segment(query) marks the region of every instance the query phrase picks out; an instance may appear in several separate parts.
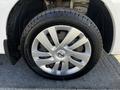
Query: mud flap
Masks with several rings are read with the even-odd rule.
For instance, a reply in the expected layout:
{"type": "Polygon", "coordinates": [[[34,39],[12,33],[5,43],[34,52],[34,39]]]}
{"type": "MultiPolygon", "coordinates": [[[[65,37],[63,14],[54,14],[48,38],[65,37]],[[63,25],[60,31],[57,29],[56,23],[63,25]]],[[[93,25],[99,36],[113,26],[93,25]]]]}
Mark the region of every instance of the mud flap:
{"type": "Polygon", "coordinates": [[[20,53],[18,52],[13,51],[15,50],[10,49],[10,46],[8,44],[8,40],[4,40],[4,46],[5,52],[7,56],[13,65],[14,65],[18,62],[21,57],[20,53]]]}

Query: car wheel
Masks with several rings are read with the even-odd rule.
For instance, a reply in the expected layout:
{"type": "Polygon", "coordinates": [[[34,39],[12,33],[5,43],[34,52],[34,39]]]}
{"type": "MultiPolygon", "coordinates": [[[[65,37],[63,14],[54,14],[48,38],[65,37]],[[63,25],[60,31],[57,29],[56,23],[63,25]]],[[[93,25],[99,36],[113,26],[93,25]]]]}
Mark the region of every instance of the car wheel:
{"type": "Polygon", "coordinates": [[[70,9],[56,8],[58,9],[54,9],[46,11],[42,13],[41,13],[32,20],[26,27],[22,35],[21,42],[21,52],[25,60],[31,69],[38,73],[38,74],[48,78],[55,79],[63,80],[64,79],[71,79],[82,76],[92,69],[95,66],[99,59],[101,55],[102,49],[103,48],[101,35],[97,27],[87,16],[83,15],[82,15],[76,11],[70,9]]]}

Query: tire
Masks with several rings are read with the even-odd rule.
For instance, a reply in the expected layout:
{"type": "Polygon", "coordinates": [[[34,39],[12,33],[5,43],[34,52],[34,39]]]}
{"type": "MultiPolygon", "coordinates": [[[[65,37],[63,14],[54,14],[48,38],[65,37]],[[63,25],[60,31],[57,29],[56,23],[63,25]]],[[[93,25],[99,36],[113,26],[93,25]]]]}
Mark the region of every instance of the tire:
{"type": "MultiPolygon", "coordinates": [[[[21,42],[21,52],[25,60],[30,68],[38,74],[44,77],[52,79],[63,80],[71,79],[76,78],[82,76],[91,70],[97,63],[101,55],[103,47],[101,34],[100,33],[98,28],[97,27],[87,16],[83,15],[82,15],[76,11],[69,9],[58,8],[54,9],[48,10],[42,13],[41,13],[37,16],[31,21],[29,23],[26,27],[22,35],[21,42]],[[81,52],[86,52],[86,50],[87,48],[89,52],[91,49],[91,53],[89,53],[90,57],[85,59],[85,60],[89,59],[88,60],[85,65],[83,64],[84,67],[80,66],[82,67],[81,69],[77,71],[77,67],[75,70],[73,68],[73,72],[69,73],[70,69],[67,73],[67,71],[62,74],[62,72],[64,71],[63,66],[59,64],[59,66],[58,71],[54,72],[56,73],[54,74],[48,71],[45,71],[42,67],[38,65],[34,59],[33,53],[31,49],[32,49],[34,45],[33,44],[36,37],[37,35],[39,38],[39,34],[43,35],[39,33],[45,32],[44,30],[47,28],[49,29],[49,27],[53,27],[55,26],[57,28],[62,27],[64,27],[66,29],[69,27],[73,27],[74,31],[72,30],[70,31],[76,32],[71,35],[70,38],[76,36],[77,32],[81,31],[83,33],[80,35],[84,35],[89,42],[90,43],[86,42],[85,45],[81,46],[81,52]],[[59,72],[59,70],[63,70],[60,72],[61,74],[58,74],[59,72]],[[89,47],[86,45],[90,45],[89,47]],[[74,71],[76,70],[77,72],[74,71]]],[[[67,53],[67,47],[69,46],[70,48],[70,45],[68,45],[65,47],[64,46],[65,52],[61,50],[61,51],[55,52],[55,56],[57,54],[60,59],[59,60],[54,57],[54,55],[50,57],[54,58],[53,57],[57,60],[58,60],[57,62],[65,63],[65,62],[69,63],[67,61],[58,61],[61,60],[65,57],[69,60],[68,57],[72,58],[71,54],[68,53],[70,55],[66,56],[67,53]]],[[[42,36],[40,39],[41,43],[44,39],[42,36]]],[[[77,57],[74,57],[74,61],[75,60],[81,60],[82,63],[82,59],[75,59],[77,57]]],[[[69,64],[69,69],[73,67],[73,66],[69,64]]],[[[40,50],[41,49],[45,47],[40,46],[40,50]]],[[[52,67],[48,66],[50,68],[55,66],[55,63],[52,67]]],[[[51,42],[51,43],[55,41],[54,40],[49,42],[51,42]]],[[[57,44],[53,43],[52,45],[56,45],[57,44]]],[[[69,39],[68,42],[72,39],[69,39]]],[[[60,46],[58,44],[58,46],[57,48],[60,46]]],[[[42,44],[42,46],[44,42],[45,43],[44,41],[42,44]]],[[[55,50],[57,51],[57,49],[54,49],[55,50]]],[[[51,53],[53,54],[52,50],[51,53]]],[[[62,43],[62,42],[63,41],[59,42],[62,43]]],[[[72,42],[68,43],[70,44],[72,42]]],[[[50,47],[49,45],[48,49],[50,47]]],[[[69,49],[68,52],[70,52],[69,49]]],[[[47,66],[48,65],[44,66],[47,67],[47,66]]],[[[52,33],[51,36],[52,38],[52,33]]],[[[59,34],[62,35],[64,34],[59,34]]],[[[63,28],[59,28],[61,29],[63,28]]],[[[54,34],[53,36],[55,36],[54,34]]],[[[67,37],[67,35],[65,36],[67,37]]],[[[47,52],[46,50],[45,52],[47,52]]],[[[41,58],[40,60],[42,60],[41,58]]],[[[72,60],[71,58],[70,60],[72,60]]],[[[84,60],[83,62],[85,62],[84,60]]],[[[67,70],[66,68],[65,70],[67,70]]],[[[41,63],[40,64],[41,66],[41,63]]]]}

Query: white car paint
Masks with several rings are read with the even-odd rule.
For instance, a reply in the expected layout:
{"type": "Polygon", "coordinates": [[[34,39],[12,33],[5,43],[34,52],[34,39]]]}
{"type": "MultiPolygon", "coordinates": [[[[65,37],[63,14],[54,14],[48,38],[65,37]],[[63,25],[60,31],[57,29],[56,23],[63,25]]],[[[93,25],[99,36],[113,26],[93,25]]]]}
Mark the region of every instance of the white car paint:
{"type": "Polygon", "coordinates": [[[5,53],[4,48],[3,41],[7,38],[6,35],[6,30],[7,20],[10,12],[13,7],[18,1],[19,0],[0,0],[0,53],[3,54],[5,53]]]}
{"type": "MultiPolygon", "coordinates": [[[[109,53],[114,54],[120,54],[120,29],[119,31],[120,27],[120,10],[119,12],[120,8],[120,1],[118,0],[102,0],[105,4],[111,14],[112,20],[113,20],[114,28],[114,39],[113,44],[111,50],[111,52],[109,53]]],[[[6,25],[9,14],[13,7],[18,1],[19,0],[0,0],[0,53],[3,54],[5,53],[4,48],[3,41],[7,38],[6,35],[6,25]]]]}

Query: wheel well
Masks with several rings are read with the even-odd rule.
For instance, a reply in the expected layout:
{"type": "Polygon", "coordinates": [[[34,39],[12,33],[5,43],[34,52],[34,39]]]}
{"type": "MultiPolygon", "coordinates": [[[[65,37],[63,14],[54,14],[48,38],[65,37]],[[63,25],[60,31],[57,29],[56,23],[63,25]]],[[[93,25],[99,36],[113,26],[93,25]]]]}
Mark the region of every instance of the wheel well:
{"type": "MultiPolygon", "coordinates": [[[[22,32],[23,31],[25,27],[31,19],[39,13],[47,9],[46,7],[46,3],[45,5],[44,0],[20,0],[13,8],[10,13],[9,18],[8,16],[7,29],[8,46],[8,47],[10,55],[15,58],[15,61],[12,62],[15,62],[21,56],[18,48],[20,43],[20,39],[22,32]]],[[[87,14],[88,17],[91,18],[98,27],[100,31],[103,38],[104,49],[108,52],[111,50],[113,39],[113,25],[112,20],[110,14],[108,10],[104,4],[101,0],[90,0],[90,2],[87,14]]]]}
{"type": "Polygon", "coordinates": [[[12,62],[13,64],[16,63],[17,60],[21,57],[19,48],[20,40],[22,33],[24,29],[30,20],[34,17],[39,13],[46,9],[46,7],[44,1],[45,0],[19,0],[13,8],[10,13],[8,19],[7,24],[7,28],[6,30],[7,34],[7,38],[8,50],[10,58],[12,58],[12,62]]]}
{"type": "Polygon", "coordinates": [[[90,0],[89,8],[88,9],[87,16],[92,19],[92,20],[98,27],[101,33],[103,39],[103,43],[105,51],[109,53],[111,49],[113,42],[113,33],[114,35],[113,28],[113,24],[111,16],[109,12],[104,3],[100,0],[90,0]]]}

